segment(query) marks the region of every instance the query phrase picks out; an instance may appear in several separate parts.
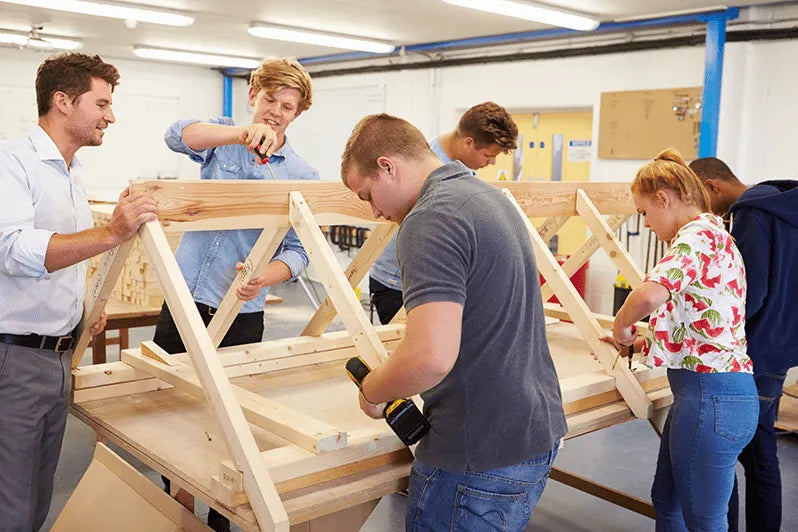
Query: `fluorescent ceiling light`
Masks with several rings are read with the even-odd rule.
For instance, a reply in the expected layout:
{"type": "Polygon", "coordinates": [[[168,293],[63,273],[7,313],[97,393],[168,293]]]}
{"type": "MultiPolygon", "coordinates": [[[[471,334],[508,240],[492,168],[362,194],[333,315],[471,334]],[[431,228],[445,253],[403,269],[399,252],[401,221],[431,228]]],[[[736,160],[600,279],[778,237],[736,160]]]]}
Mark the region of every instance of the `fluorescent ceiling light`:
{"type": "Polygon", "coordinates": [[[98,16],[173,26],[190,26],[194,21],[193,17],[170,11],[148,9],[119,4],[93,2],[82,0],[0,0],[0,2],[81,14],[86,15],[98,16]]]}
{"type": "Polygon", "coordinates": [[[133,53],[137,56],[150,59],[188,63],[224,67],[233,67],[249,69],[257,68],[260,64],[259,60],[249,58],[216,54],[140,46],[136,45],[133,49],[133,53]]]}
{"type": "Polygon", "coordinates": [[[80,41],[76,40],[37,34],[33,38],[29,34],[4,31],[0,31],[0,44],[9,44],[43,50],[57,49],[62,50],[73,50],[81,48],[84,44],[80,41]]]}
{"type": "Polygon", "coordinates": [[[442,0],[445,2],[454,5],[501,15],[582,31],[592,31],[599,25],[599,21],[588,17],[553,8],[537,6],[523,1],[503,0],[442,0]]]}
{"type": "Polygon", "coordinates": [[[396,48],[393,44],[377,41],[368,40],[335,34],[279,26],[260,24],[252,24],[247,31],[253,36],[268,39],[301,43],[328,47],[362,51],[374,53],[390,53],[396,48]]]}

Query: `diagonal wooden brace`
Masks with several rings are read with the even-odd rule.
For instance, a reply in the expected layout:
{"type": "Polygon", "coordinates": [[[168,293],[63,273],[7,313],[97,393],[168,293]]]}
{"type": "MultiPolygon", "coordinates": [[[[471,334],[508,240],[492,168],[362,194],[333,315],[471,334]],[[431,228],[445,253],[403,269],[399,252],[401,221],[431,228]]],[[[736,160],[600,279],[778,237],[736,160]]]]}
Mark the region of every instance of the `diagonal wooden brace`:
{"type": "MultiPolygon", "coordinates": [[[[373,263],[379,256],[396,233],[398,226],[394,224],[379,224],[373,230],[344,272],[351,286],[355,287],[363,278],[373,263]]],[[[327,329],[332,322],[337,312],[330,297],[327,297],[306,326],[301,335],[319,336],[327,329]]]]}
{"type": "Polygon", "coordinates": [[[253,247],[244,263],[244,267],[237,275],[208,326],[208,331],[213,343],[214,347],[218,347],[244,304],[242,300],[238,299],[236,292],[237,287],[248,283],[251,279],[260,275],[264,272],[274,254],[287,233],[288,228],[281,228],[267,227],[262,232],[253,247]]]}
{"type": "Polygon", "coordinates": [[[626,365],[620,364],[612,366],[618,351],[610,345],[600,340],[603,331],[589,309],[559,265],[513,196],[507,189],[502,189],[523,220],[530,236],[539,271],[553,288],[555,293],[582,336],[594,353],[605,371],[615,378],[615,384],[624,399],[636,417],[650,418],[654,407],[645,392],[626,365]]]}
{"type": "Polygon", "coordinates": [[[360,303],[357,299],[340,266],[300,192],[294,191],[290,193],[290,204],[289,219],[323,282],[326,290],[335,307],[340,315],[345,327],[351,336],[359,354],[372,368],[387,359],[387,353],[360,303]]]}

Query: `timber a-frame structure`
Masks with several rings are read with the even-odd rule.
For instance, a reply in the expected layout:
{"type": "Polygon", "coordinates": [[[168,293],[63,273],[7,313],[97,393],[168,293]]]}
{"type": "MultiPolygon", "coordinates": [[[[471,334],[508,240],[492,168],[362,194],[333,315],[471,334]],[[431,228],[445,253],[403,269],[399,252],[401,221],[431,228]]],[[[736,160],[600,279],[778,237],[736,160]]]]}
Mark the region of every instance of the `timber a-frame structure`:
{"type": "MultiPolygon", "coordinates": [[[[152,342],[122,352],[121,361],[89,366],[77,366],[90,339],[85,330],[74,352],[72,411],[108,440],[114,442],[171,479],[174,485],[207,502],[245,529],[280,530],[405,488],[412,457],[383,421],[370,420],[357,409],[357,391],[343,371],[344,360],[357,354],[376,366],[405,334],[401,317],[386,326],[372,326],[353,290],[397,230],[396,225],[373,220],[370,207],[339,183],[296,181],[156,181],[133,182],[131,190],[151,193],[159,207],[159,220],[143,225],[138,234],[154,268],[188,353],[171,355],[152,342]],[[235,296],[236,287],[261,273],[290,228],[296,231],[329,295],[298,337],[227,348],[217,348],[243,303],[235,296]],[[263,230],[210,324],[205,328],[165,236],[168,231],[255,229],[263,230]],[[377,224],[346,270],[341,269],[319,226],[377,224]],[[338,314],[346,331],[325,332],[338,314]]],[[[562,305],[545,304],[546,314],[562,320],[547,326],[547,334],[560,378],[571,437],[634,418],[649,418],[656,427],[672,399],[663,372],[640,367],[633,373],[625,363],[614,364],[618,351],[600,340],[613,318],[592,313],[568,278],[601,247],[634,287],[644,278],[613,233],[634,210],[627,183],[496,183],[527,228],[540,271],[547,283],[542,288],[544,302],[554,293],[562,305]],[[593,235],[560,266],[546,244],[572,215],[582,217],[593,235]],[[536,230],[530,218],[543,219],[536,230]]],[[[84,323],[91,323],[101,315],[133,241],[106,252],[86,297],[84,323]]],[[[651,505],[555,468],[552,478],[651,516],[651,505]]]]}

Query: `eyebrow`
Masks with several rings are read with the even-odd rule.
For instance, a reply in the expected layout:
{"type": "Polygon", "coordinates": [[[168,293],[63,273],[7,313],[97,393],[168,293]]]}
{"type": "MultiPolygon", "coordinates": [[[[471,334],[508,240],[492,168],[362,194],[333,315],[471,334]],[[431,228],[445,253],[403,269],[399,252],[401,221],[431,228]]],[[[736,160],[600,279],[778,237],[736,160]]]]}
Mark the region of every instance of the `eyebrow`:
{"type": "Polygon", "coordinates": [[[110,100],[103,98],[97,100],[97,103],[110,103],[110,100]]]}

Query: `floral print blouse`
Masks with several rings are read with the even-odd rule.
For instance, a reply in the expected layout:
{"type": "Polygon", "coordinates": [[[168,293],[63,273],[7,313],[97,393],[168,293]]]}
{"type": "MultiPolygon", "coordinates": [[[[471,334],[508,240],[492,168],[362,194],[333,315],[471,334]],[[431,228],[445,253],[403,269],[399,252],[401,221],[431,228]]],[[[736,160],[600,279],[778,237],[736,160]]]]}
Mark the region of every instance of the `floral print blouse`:
{"type": "Polygon", "coordinates": [[[730,234],[725,231],[720,217],[704,212],[686,224],[678,231],[667,253],[646,276],[645,280],[661,284],[671,292],[671,299],[651,314],[641,362],[651,367],[663,367],[689,370],[701,373],[732,372],[752,373],[752,363],[747,354],[745,332],[745,310],[746,290],[745,271],[741,255],[730,234]]]}

